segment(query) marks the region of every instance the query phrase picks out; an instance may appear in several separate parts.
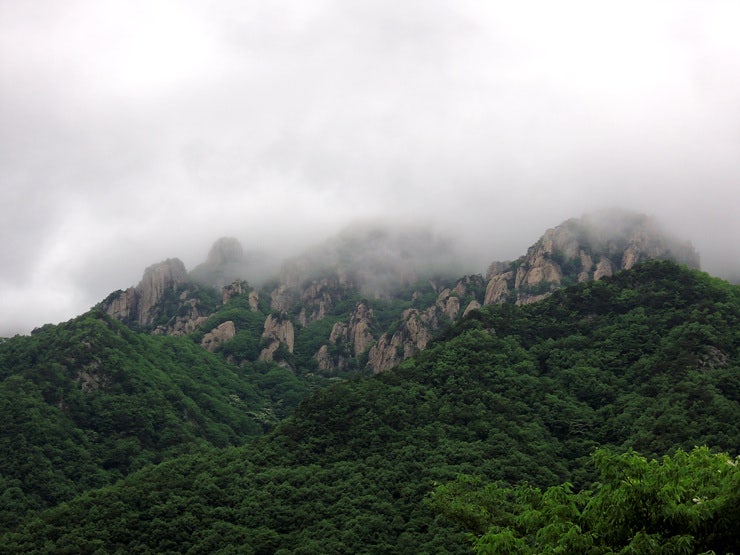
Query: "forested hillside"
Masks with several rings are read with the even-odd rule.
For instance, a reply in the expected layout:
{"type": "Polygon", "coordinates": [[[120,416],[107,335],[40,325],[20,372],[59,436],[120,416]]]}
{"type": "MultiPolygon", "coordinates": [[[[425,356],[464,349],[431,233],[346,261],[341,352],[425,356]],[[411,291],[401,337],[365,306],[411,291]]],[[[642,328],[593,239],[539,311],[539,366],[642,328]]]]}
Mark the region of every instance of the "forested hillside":
{"type": "Polygon", "coordinates": [[[43,327],[30,336],[19,336],[0,343],[0,454],[0,528],[17,522],[27,510],[52,506],[85,490],[110,484],[139,468],[184,453],[196,452],[210,446],[240,445],[286,416],[307,393],[308,382],[296,380],[289,371],[266,363],[236,367],[186,339],[138,334],[100,311],[93,311],[64,324],[43,327]]]}
{"type": "MultiPolygon", "coordinates": [[[[211,448],[142,469],[115,484],[87,491],[69,502],[27,518],[0,538],[2,552],[81,552],[400,553],[469,553],[464,529],[438,513],[428,499],[437,484],[449,482],[461,473],[514,485],[524,481],[543,488],[568,481],[576,488],[591,486],[599,475],[590,458],[596,448],[609,447],[619,452],[632,448],[651,458],[700,445],[735,456],[740,440],[740,291],[734,286],[669,262],[651,261],[611,277],[562,289],[543,301],[526,306],[498,305],[474,311],[419,354],[392,371],[368,378],[358,378],[316,391],[268,435],[239,447],[211,448]]],[[[213,445],[235,440],[226,429],[213,445]]],[[[208,439],[207,428],[192,434],[208,439]]]]}

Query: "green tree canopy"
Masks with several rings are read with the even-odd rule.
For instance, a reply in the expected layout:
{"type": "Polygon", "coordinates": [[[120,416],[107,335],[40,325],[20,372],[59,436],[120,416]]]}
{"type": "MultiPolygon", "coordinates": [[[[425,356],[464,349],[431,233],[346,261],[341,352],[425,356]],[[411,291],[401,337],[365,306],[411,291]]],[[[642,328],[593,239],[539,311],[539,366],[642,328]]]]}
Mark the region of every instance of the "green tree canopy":
{"type": "Polygon", "coordinates": [[[542,490],[527,484],[512,486],[498,482],[485,484],[469,476],[460,476],[455,482],[437,487],[430,502],[439,511],[471,532],[471,538],[479,555],[552,553],[601,555],[606,554],[652,554],[733,553],[740,549],[737,527],[740,521],[740,456],[734,459],[723,453],[715,454],[705,447],[698,447],[689,452],[679,450],[672,456],[649,460],[633,451],[618,455],[602,448],[594,453],[593,462],[600,474],[600,480],[592,489],[574,493],[571,484],[565,483],[542,490]]]}

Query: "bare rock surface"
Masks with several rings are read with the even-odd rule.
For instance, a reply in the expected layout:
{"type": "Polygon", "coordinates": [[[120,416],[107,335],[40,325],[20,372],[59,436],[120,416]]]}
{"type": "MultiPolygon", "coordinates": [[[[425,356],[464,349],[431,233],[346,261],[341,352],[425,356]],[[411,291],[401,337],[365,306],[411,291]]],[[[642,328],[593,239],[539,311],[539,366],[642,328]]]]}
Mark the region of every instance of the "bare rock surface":
{"type": "Polygon", "coordinates": [[[233,321],[225,321],[204,336],[200,345],[210,352],[213,352],[225,342],[232,338],[236,335],[236,329],[233,321]]]}

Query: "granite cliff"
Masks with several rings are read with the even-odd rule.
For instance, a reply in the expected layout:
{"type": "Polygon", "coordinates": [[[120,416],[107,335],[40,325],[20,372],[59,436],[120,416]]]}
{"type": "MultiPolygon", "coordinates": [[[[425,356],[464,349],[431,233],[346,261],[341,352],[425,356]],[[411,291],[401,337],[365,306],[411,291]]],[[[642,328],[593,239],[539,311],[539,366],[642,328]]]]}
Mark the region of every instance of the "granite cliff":
{"type": "Polygon", "coordinates": [[[356,371],[384,372],[423,349],[440,330],[482,306],[507,302],[522,304],[536,302],[560,287],[607,276],[651,258],[666,258],[698,269],[700,259],[690,244],[677,241],[664,232],[654,219],[643,215],[611,211],[569,220],[547,231],[522,256],[513,261],[491,263],[486,273],[458,277],[463,267],[450,244],[424,229],[389,229],[376,226],[352,227],[337,237],[283,263],[276,277],[257,288],[244,281],[246,258],[237,239],[221,238],[213,245],[206,261],[188,274],[180,259],[170,259],[147,268],[138,286],[113,293],[101,305],[111,315],[127,323],[161,333],[177,335],[192,334],[207,350],[229,352],[230,361],[259,360],[278,363],[299,373],[312,370],[329,376],[356,371]],[[235,349],[236,343],[252,347],[235,349]]]}
{"type": "Polygon", "coordinates": [[[105,299],[102,304],[108,314],[126,323],[134,323],[143,326],[151,326],[159,316],[165,313],[167,309],[164,305],[165,301],[171,299],[187,281],[187,273],[183,262],[175,257],[148,267],[144,272],[142,279],[137,286],[114,292],[105,299]]]}
{"type": "Polygon", "coordinates": [[[510,302],[525,304],[540,300],[559,287],[612,275],[617,271],[632,268],[635,264],[650,259],[667,259],[699,269],[699,256],[690,244],[680,242],[670,237],[661,227],[656,220],[648,216],[614,211],[604,211],[578,219],[571,219],[547,231],[523,256],[512,262],[493,262],[489,268],[486,277],[488,281],[484,304],[510,302]]]}

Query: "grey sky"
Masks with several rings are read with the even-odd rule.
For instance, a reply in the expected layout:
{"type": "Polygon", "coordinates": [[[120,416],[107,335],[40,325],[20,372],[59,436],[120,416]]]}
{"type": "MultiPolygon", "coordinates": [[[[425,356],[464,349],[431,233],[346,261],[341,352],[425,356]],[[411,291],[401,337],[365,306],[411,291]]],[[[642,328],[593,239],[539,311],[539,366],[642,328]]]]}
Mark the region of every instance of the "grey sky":
{"type": "Polygon", "coordinates": [[[289,250],[331,235],[350,221],[382,216],[404,221],[427,220],[476,249],[481,263],[520,255],[546,228],[588,211],[612,205],[656,215],[681,238],[690,239],[701,253],[704,268],[715,274],[740,276],[740,33],[740,3],[733,0],[671,1],[312,1],[78,0],[0,1],[0,336],[78,315],[113,290],[137,283],[146,265],[176,255],[190,268],[205,259],[210,244],[221,235],[237,236],[245,246],[289,250]]]}

